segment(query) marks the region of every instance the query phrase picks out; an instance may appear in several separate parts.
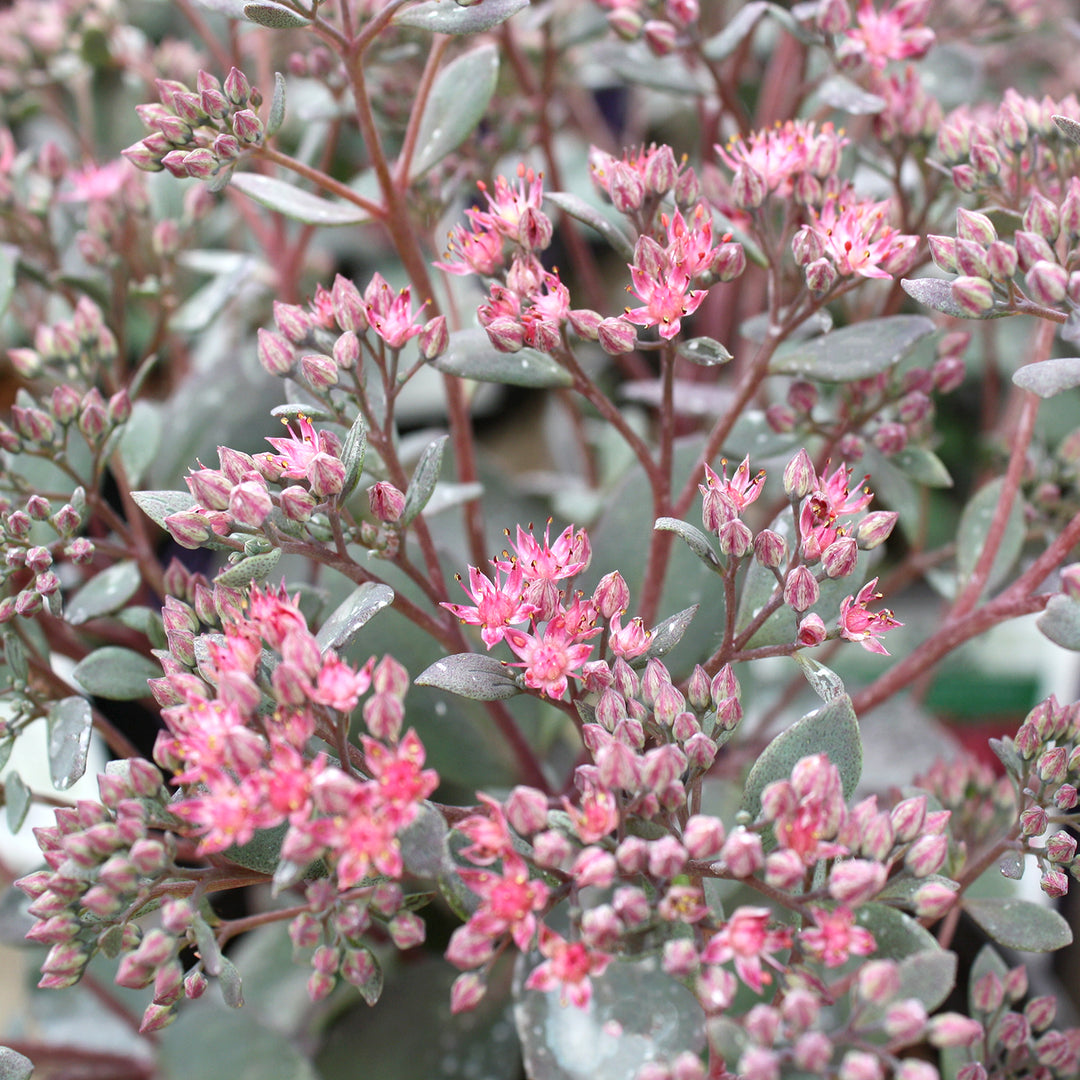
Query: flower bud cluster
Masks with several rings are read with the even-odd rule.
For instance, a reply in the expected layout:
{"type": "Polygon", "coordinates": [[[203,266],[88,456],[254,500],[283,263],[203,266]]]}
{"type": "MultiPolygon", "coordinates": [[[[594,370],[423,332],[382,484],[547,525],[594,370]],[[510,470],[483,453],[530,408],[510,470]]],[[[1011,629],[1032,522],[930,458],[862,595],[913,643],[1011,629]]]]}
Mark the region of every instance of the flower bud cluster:
{"type": "Polygon", "coordinates": [[[872,512],[857,521],[849,516],[861,514],[873,498],[868,488],[855,497],[848,491],[852,470],[845,465],[819,476],[806,450],[800,450],[784,469],[783,484],[798,525],[798,543],[790,547],[786,538],[774,529],[761,530],[756,537],[740,515],[759,497],[765,478],[764,471],[752,477],[747,457],[729,480],[725,464],[722,478],[706,465],[706,484],[698,485],[703,497],[703,525],[716,536],[729,572],[733,572],[740,560],[752,556],[775,576],[778,585],[768,603],[759,611],[742,635],[747,641],[761,624],[781,606],[789,606],[799,619],[797,646],[813,646],[838,635],[875,652],[886,652],[878,639],[885,632],[900,625],[888,611],[870,612],[867,605],[879,598],[875,579],[842,602],[838,627],[830,631],[813,609],[819,600],[822,581],[850,576],[858,569],[858,551],[875,549],[889,537],[898,517],[895,512],[872,512]]]}
{"type": "Polygon", "coordinates": [[[590,177],[599,194],[632,222],[639,234],[651,232],[658,213],[666,199],[672,199],[679,210],[690,210],[700,199],[701,184],[695,171],[685,160],[677,161],[671,146],[651,144],[648,148],[627,149],[620,160],[595,146],[590,147],[589,156],[590,177]]]}
{"type": "Polygon", "coordinates": [[[410,288],[395,293],[377,271],[362,294],[353,282],[337,274],[330,291],[319,285],[308,307],[274,302],[275,332],[263,329],[258,330],[258,358],[263,368],[276,377],[300,377],[321,399],[329,401],[344,372],[355,373],[361,369],[365,352],[385,371],[387,347],[395,353],[416,336],[423,359],[432,360],[444,351],[449,340],[445,317],[440,315],[422,323],[420,319],[424,305],[412,312],[410,288]]]}
{"type": "Polygon", "coordinates": [[[1052,118],[1056,114],[1080,120],[1080,102],[1073,93],[1057,102],[1048,96],[1040,99],[1025,96],[1011,88],[1006,90],[997,109],[962,106],[947,115],[938,135],[937,148],[945,165],[951,169],[953,182],[960,191],[977,193],[984,201],[1022,212],[1033,192],[1037,191],[1058,203],[1068,195],[1068,181],[1080,171],[1080,149],[1060,132],[1052,118]]]}
{"type": "Polygon", "coordinates": [[[425,930],[423,920],[405,906],[406,899],[398,882],[388,881],[339,893],[331,881],[322,880],[310,883],[304,891],[309,908],[290,922],[289,933],[295,952],[311,950],[310,961],[312,972],[307,987],[311,1001],[320,1001],[332,992],[340,978],[358,989],[368,1005],[376,1004],[382,988],[381,967],[376,956],[364,939],[376,924],[382,926],[399,949],[412,948],[424,942],[425,930]]]}
{"type": "Polygon", "coordinates": [[[11,591],[0,600],[0,625],[18,616],[29,617],[44,609],[55,615],[60,612],[62,604],[61,580],[54,566],[62,557],[78,565],[88,565],[93,559],[95,550],[93,542],[76,534],[82,525],[85,513],[85,493],[81,487],[72,492],[71,501],[56,508],[51,501],[40,495],[31,495],[19,506],[6,496],[0,496],[0,538],[5,556],[0,567],[0,582],[8,585],[11,591]]]}
{"type": "Polygon", "coordinates": [[[1026,854],[1033,855],[1040,871],[1040,886],[1049,896],[1058,897],[1068,892],[1070,876],[1080,879],[1080,860],[1077,856],[1077,841],[1069,829],[1076,826],[1080,806],[1080,701],[1063,707],[1053,694],[1030,711],[1013,739],[1006,738],[994,747],[1008,774],[1024,794],[1019,804],[1013,804],[1014,820],[1017,813],[1020,829],[1019,857],[1006,858],[1000,866],[1007,876],[1020,877],[1024,871],[1026,854]]]}
{"type": "Polygon", "coordinates": [[[693,44],[696,25],[700,16],[700,0],[594,0],[607,14],[608,24],[617,37],[628,42],[643,41],[654,56],[662,57],[693,44]]]}
{"type": "Polygon", "coordinates": [[[178,942],[191,928],[195,911],[187,900],[175,894],[164,901],[162,927],[144,933],[132,918],[148,901],[155,886],[172,877],[175,842],[169,827],[174,821],[168,811],[168,795],[158,768],[137,757],[98,778],[101,803],[85,800],[55,812],[55,825],[33,830],[48,868],[26,876],[15,884],[32,899],[28,911],[37,920],[26,937],[51,947],[38,985],[43,988],[64,988],[78,981],[91,957],[98,952],[122,957],[116,978],[119,985],[134,987],[154,986],[154,1005],[144,1018],[144,1029],[163,1026],[162,1010],[172,1007],[185,993],[182,969],[177,958],[178,942]]]}
{"type": "MultiPolygon", "coordinates": [[[[1028,993],[1027,971],[1022,965],[1008,970],[998,957],[998,967],[992,967],[976,979],[970,990],[973,1017],[980,1021],[985,1030],[997,1033],[994,1059],[982,1061],[987,1068],[1007,1069],[1010,1075],[1026,1077],[1075,1075],[1080,1065],[1077,1046],[1080,1042],[1080,1028],[1051,1029],[1057,1013],[1057,999],[1052,995],[1038,996],[1023,1002],[1028,993]]],[[[985,1077],[991,1074],[984,1070],[979,1076],[985,1077]]]]}
{"type": "Polygon", "coordinates": [[[797,379],[788,385],[783,402],[776,402],[766,411],[766,418],[775,431],[817,430],[822,423],[842,422],[850,429],[838,445],[848,463],[856,461],[865,453],[865,444],[870,441],[883,456],[891,457],[912,446],[932,446],[935,435],[936,410],[934,396],[954,392],[962,383],[966,373],[963,357],[971,335],[955,332],[943,336],[937,347],[937,360],[928,368],[912,366],[900,373],[893,369],[870,378],[845,383],[830,397],[823,397],[817,385],[807,380],[797,379]]]}
{"type": "Polygon", "coordinates": [[[275,451],[251,455],[222,446],[218,448],[220,469],[201,467],[184,478],[196,503],[166,516],[162,522],[176,542],[185,548],[199,548],[216,536],[227,537],[235,533],[245,536],[264,533],[269,526],[291,535],[300,535],[304,528],[319,539],[325,539],[323,523],[315,511],[342,495],[347,475],[339,439],[329,430],[316,431],[308,418],[301,414],[295,419],[295,429],[286,422],[288,437],[267,437],[275,451]]]}
{"type": "Polygon", "coordinates": [[[135,111],[151,133],[121,153],[138,168],[148,172],[167,170],[177,177],[190,177],[213,182],[215,187],[223,185],[246,150],[261,145],[264,138],[264,125],[257,112],[262,101],[262,93],[251,87],[243,73],[233,67],[223,83],[207,72],[199,70],[195,90],[176,80],[156,79],[159,101],[138,106],[135,111]]]}
{"type": "Polygon", "coordinates": [[[914,785],[932,794],[942,806],[952,812],[951,829],[953,836],[970,850],[974,850],[985,841],[1007,829],[1017,818],[1017,805],[1015,792],[1010,777],[996,775],[989,765],[970,755],[962,755],[948,761],[936,760],[928,771],[914,778],[914,785]]]}

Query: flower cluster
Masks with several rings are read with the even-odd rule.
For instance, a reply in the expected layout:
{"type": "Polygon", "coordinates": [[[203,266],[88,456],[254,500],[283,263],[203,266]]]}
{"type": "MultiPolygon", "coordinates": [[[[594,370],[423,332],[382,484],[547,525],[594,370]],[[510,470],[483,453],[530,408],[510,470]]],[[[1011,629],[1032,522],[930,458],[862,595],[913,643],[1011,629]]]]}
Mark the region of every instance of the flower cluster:
{"type": "Polygon", "coordinates": [[[325,933],[328,942],[316,950],[309,990],[315,1000],[329,993],[338,974],[369,992],[376,965],[359,938],[377,918],[400,949],[423,941],[423,923],[408,907],[399,882],[406,870],[399,836],[414,822],[439,779],[424,766],[425,749],[412,729],[402,733],[407,673],[390,656],[356,669],[319,644],[296,604],[282,591],[252,589],[248,596],[193,581],[196,608],[170,596],[163,614],[170,651],[161,654],[166,675],[150,682],[167,727],[158,736],[155,757],[174,774],[182,796],[168,801],[157,768],[136,758],[125,773],[100,777],[103,804],[82,803],[75,809],[57,811],[57,827],[38,832],[50,869],[22,880],[21,887],[34,899],[35,939],[54,945],[55,960],[46,965],[42,986],[71,986],[95,951],[124,952],[117,978],[121,986],[155,986],[155,998],[144,1019],[144,1030],[155,1030],[174,1018],[174,1006],[183,995],[197,996],[205,985],[202,970],[214,976],[223,970],[209,929],[188,898],[197,879],[174,864],[176,834],[194,839],[200,854],[225,852],[248,864],[242,849],[262,831],[286,827],[275,882],[281,887],[301,880],[307,867],[321,864],[323,879],[308,886],[308,910],[293,929],[299,947],[325,933]],[[339,761],[309,750],[313,737],[345,748],[350,714],[370,689],[362,714],[369,733],[339,761]],[[163,927],[144,935],[134,921],[156,886],[167,897],[163,927]],[[202,960],[185,978],[178,958],[185,936],[198,943],[202,960]],[[221,633],[201,633],[197,608],[221,633]],[[149,834],[154,829],[167,829],[160,841],[149,834]]]}
{"type": "Polygon", "coordinates": [[[223,82],[205,71],[199,70],[194,91],[178,80],[156,79],[159,101],[137,106],[139,117],[152,133],[121,152],[133,165],[146,172],[167,170],[175,176],[209,181],[215,190],[225,185],[245,151],[262,144],[266,127],[257,112],[262,102],[261,92],[251,87],[245,75],[234,66],[223,82]]]}
{"type": "Polygon", "coordinates": [[[1080,180],[1072,176],[1061,201],[1034,191],[1027,199],[1020,225],[1009,240],[1001,240],[991,218],[980,212],[957,209],[956,236],[929,235],[928,240],[934,261],[941,270],[958,275],[951,283],[950,294],[961,315],[976,318],[988,314],[999,304],[1003,311],[1033,303],[1053,311],[1063,308],[1072,312],[1080,303],[1080,272],[1073,253],[1080,230],[1080,180]]]}

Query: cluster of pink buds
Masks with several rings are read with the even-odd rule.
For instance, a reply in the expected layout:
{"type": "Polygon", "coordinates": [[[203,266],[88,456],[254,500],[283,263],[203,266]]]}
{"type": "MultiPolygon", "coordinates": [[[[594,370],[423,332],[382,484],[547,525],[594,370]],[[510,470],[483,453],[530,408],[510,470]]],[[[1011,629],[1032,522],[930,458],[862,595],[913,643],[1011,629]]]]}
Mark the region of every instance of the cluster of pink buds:
{"type": "Polygon", "coordinates": [[[870,612],[869,605],[882,597],[876,592],[877,578],[841,602],[838,625],[830,631],[813,608],[819,603],[822,582],[848,577],[857,570],[859,551],[877,548],[889,537],[898,519],[895,512],[877,511],[860,517],[874,496],[867,488],[860,494],[850,493],[851,469],[844,464],[819,476],[806,450],[800,450],[784,469],[783,485],[792,507],[795,530],[792,545],[775,529],[763,529],[755,535],[741,517],[745,508],[757,499],[765,479],[764,472],[752,477],[748,458],[743,461],[730,479],[706,466],[706,483],[699,486],[703,496],[703,525],[716,536],[729,569],[750,556],[775,576],[777,583],[772,599],[755,615],[754,630],[782,605],[791,609],[799,619],[797,645],[810,647],[836,635],[859,643],[870,651],[887,654],[879,636],[901,625],[889,611],[870,612]]]}
{"type": "Polygon", "coordinates": [[[362,293],[353,282],[337,274],[330,291],[319,285],[308,307],[274,302],[275,331],[258,330],[258,359],[269,373],[282,378],[299,376],[312,390],[326,399],[345,376],[360,372],[365,352],[383,369],[389,353],[394,358],[407,342],[417,337],[423,359],[432,359],[446,349],[448,334],[444,315],[422,321],[423,305],[414,311],[409,287],[395,292],[377,271],[362,293]]]}
{"type": "Polygon", "coordinates": [[[1080,234],[1080,181],[1075,176],[1069,179],[1063,199],[1050,198],[1036,190],[1025,199],[1020,225],[1009,240],[1001,240],[990,217],[983,213],[957,209],[956,237],[929,235],[930,251],[939,269],[958,275],[951,283],[951,297],[964,316],[978,318],[1000,306],[1006,310],[1028,303],[1044,308],[1074,310],[1080,303],[1080,266],[1076,265],[1074,253],[1080,234]]]}
{"type": "Polygon", "coordinates": [[[693,40],[690,32],[700,17],[700,0],[594,0],[607,14],[607,20],[613,31],[621,38],[627,41],[643,40],[654,55],[664,56],[693,40]]]}
{"type": "Polygon", "coordinates": [[[1076,838],[1068,830],[1076,821],[1080,798],[1080,702],[1063,707],[1052,694],[1032,710],[1018,729],[1015,738],[991,742],[1009,774],[1023,793],[1019,806],[1020,837],[1016,851],[1006,855],[1001,864],[1002,872],[1011,877],[1023,875],[1026,854],[1033,855],[1040,869],[1040,887],[1051,896],[1057,897],[1069,892],[1069,876],[1080,877],[1076,838]]]}
{"type": "Polygon", "coordinates": [[[604,578],[590,598],[579,592],[569,597],[565,585],[588,566],[592,550],[586,532],[569,526],[551,543],[549,525],[541,542],[529,531],[518,526],[514,551],[492,561],[493,572],[490,578],[477,568],[470,567],[468,584],[461,583],[475,604],[442,604],[464,623],[479,626],[487,649],[504,640],[520,659],[511,666],[522,667],[525,686],[558,700],[566,695],[569,677],[582,678],[581,670],[595,647],[589,642],[605,630],[596,624],[601,617],[610,621],[605,639],[614,653],[625,658],[637,657],[646,649],[649,637],[638,619],[623,627],[620,622],[629,600],[629,591],[617,572],[604,578]]]}
{"type": "Polygon", "coordinates": [[[98,777],[101,804],[85,799],[72,807],[57,809],[55,825],[34,830],[48,867],[23,878],[16,885],[31,898],[30,912],[37,920],[27,937],[50,946],[39,987],[60,989],[77,983],[92,955],[122,956],[116,979],[120,985],[139,988],[153,985],[154,999],[143,1016],[143,1030],[155,1030],[174,1018],[175,1006],[183,997],[198,997],[206,987],[203,966],[216,967],[208,949],[186,978],[177,953],[188,944],[203,944],[203,933],[211,933],[186,896],[192,891],[192,882],[176,881],[176,892],[166,894],[160,927],[145,932],[133,919],[154,898],[157,885],[184,875],[175,865],[175,839],[166,828],[175,823],[168,810],[168,796],[157,768],[142,759],[131,759],[121,768],[98,777]]]}
{"type": "Polygon", "coordinates": [[[257,112],[262,101],[262,94],[251,86],[243,73],[234,67],[223,82],[201,69],[198,73],[195,90],[176,80],[156,79],[159,101],[138,106],[135,111],[151,133],[121,153],[138,168],[148,172],[167,170],[176,176],[211,181],[216,188],[228,180],[237,162],[246,150],[261,145],[265,134],[264,124],[257,112]]]}
{"type": "Polygon", "coordinates": [[[700,196],[700,183],[694,169],[684,161],[677,161],[671,146],[651,144],[647,149],[643,147],[625,151],[621,160],[594,146],[589,148],[590,177],[598,191],[617,211],[631,219],[640,234],[649,231],[665,196],[670,195],[679,209],[687,209],[696,204],[700,196]]]}
{"type": "Polygon", "coordinates": [[[305,415],[296,418],[295,429],[287,424],[288,436],[267,438],[276,451],[250,455],[225,447],[218,447],[220,469],[202,467],[186,476],[187,486],[197,502],[191,507],[171,513],[163,519],[164,526],[180,546],[198,549],[214,536],[227,537],[236,532],[260,534],[273,514],[276,527],[295,534],[305,523],[317,531],[319,522],[312,519],[319,507],[345,494],[348,471],[342,457],[342,444],[331,431],[316,431],[305,415]]]}
{"type": "Polygon", "coordinates": [[[1024,1000],[1028,993],[1027,971],[1023,965],[1010,969],[995,955],[995,964],[975,981],[970,992],[973,1016],[980,1020],[985,1030],[996,1032],[996,1040],[979,1047],[978,1064],[965,1066],[956,1075],[963,1080],[983,1080],[1002,1073],[1025,1078],[1074,1075],[1080,1067],[1080,1028],[1051,1029],[1057,1013],[1057,998],[1053,995],[1043,995],[1024,1000]]]}
{"type": "Polygon", "coordinates": [[[970,108],[964,105],[948,114],[938,134],[937,147],[945,165],[950,169],[953,182],[961,192],[977,192],[986,202],[1022,213],[1031,194],[1037,191],[1058,202],[1066,198],[1068,181],[1080,171],[1080,148],[1060,131],[1052,118],[1057,115],[1080,120],[1080,101],[1072,94],[1057,101],[1047,97],[1040,99],[1026,97],[1010,87],[998,107],[970,108]]]}
{"type": "Polygon", "coordinates": [[[864,380],[854,380],[839,386],[830,398],[823,398],[816,383],[800,379],[793,380],[787,387],[784,400],[772,403],[766,411],[766,419],[777,432],[812,431],[825,414],[835,416],[848,430],[838,443],[838,450],[849,463],[863,458],[868,441],[885,457],[892,457],[911,446],[925,446],[932,440],[935,411],[934,395],[952,393],[963,383],[966,372],[963,356],[971,337],[963,331],[942,336],[937,346],[937,360],[928,368],[912,365],[899,374],[895,369],[864,380]]]}

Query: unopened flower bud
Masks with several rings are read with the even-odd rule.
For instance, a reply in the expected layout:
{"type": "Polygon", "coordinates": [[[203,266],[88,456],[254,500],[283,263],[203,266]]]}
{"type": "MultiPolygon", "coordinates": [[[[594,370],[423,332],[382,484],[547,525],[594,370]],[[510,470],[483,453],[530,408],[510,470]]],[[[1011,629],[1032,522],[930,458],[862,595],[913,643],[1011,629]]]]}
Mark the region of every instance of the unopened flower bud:
{"type": "Polygon", "coordinates": [[[808,567],[799,565],[788,576],[784,586],[784,602],[798,613],[802,613],[817,603],[820,595],[819,585],[813,573],[808,567]]]}
{"type": "Polygon", "coordinates": [[[621,317],[603,319],[597,326],[597,339],[604,351],[610,355],[619,355],[632,351],[636,346],[637,339],[635,327],[621,317]]]}
{"type": "Polygon", "coordinates": [[[957,1013],[941,1013],[931,1018],[929,1022],[927,1036],[931,1044],[938,1048],[970,1046],[984,1036],[983,1027],[979,1022],[957,1013]]]}
{"type": "Polygon", "coordinates": [[[971,317],[979,317],[992,309],[994,305],[994,292],[991,283],[983,277],[960,276],[951,283],[950,292],[953,300],[964,313],[971,317]]]}
{"type": "Polygon", "coordinates": [[[1046,306],[1053,306],[1060,303],[1065,298],[1070,278],[1066,269],[1055,262],[1039,259],[1025,274],[1025,282],[1028,291],[1035,301],[1046,306]]]}
{"type": "Polygon", "coordinates": [[[399,520],[405,507],[405,495],[396,487],[387,481],[379,481],[371,486],[368,491],[369,506],[373,515],[380,521],[386,524],[392,524],[399,520]]]}
{"type": "Polygon", "coordinates": [[[805,269],[805,278],[807,286],[813,295],[820,297],[827,293],[833,286],[837,278],[837,272],[831,262],[824,258],[820,258],[808,264],[805,269]]]}
{"type": "Polygon", "coordinates": [[[772,569],[779,568],[787,558],[787,549],[786,542],[782,536],[774,531],[765,528],[754,539],[753,545],[755,558],[762,566],[772,569]]]}

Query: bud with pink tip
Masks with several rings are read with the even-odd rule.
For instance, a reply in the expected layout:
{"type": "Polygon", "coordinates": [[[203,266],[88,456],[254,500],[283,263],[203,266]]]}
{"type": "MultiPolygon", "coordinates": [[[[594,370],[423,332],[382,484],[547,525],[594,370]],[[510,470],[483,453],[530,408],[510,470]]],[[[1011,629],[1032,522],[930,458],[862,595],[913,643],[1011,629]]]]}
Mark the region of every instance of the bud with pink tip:
{"type": "Polygon", "coordinates": [[[940,1049],[951,1047],[964,1047],[971,1046],[984,1036],[984,1029],[979,1022],[957,1013],[945,1012],[932,1017],[929,1022],[927,1036],[931,1044],[940,1049]]]}
{"type": "Polygon", "coordinates": [[[783,597],[786,604],[798,613],[802,613],[817,603],[820,595],[820,587],[813,573],[808,567],[801,565],[796,567],[788,576],[784,586],[783,597]]]}

